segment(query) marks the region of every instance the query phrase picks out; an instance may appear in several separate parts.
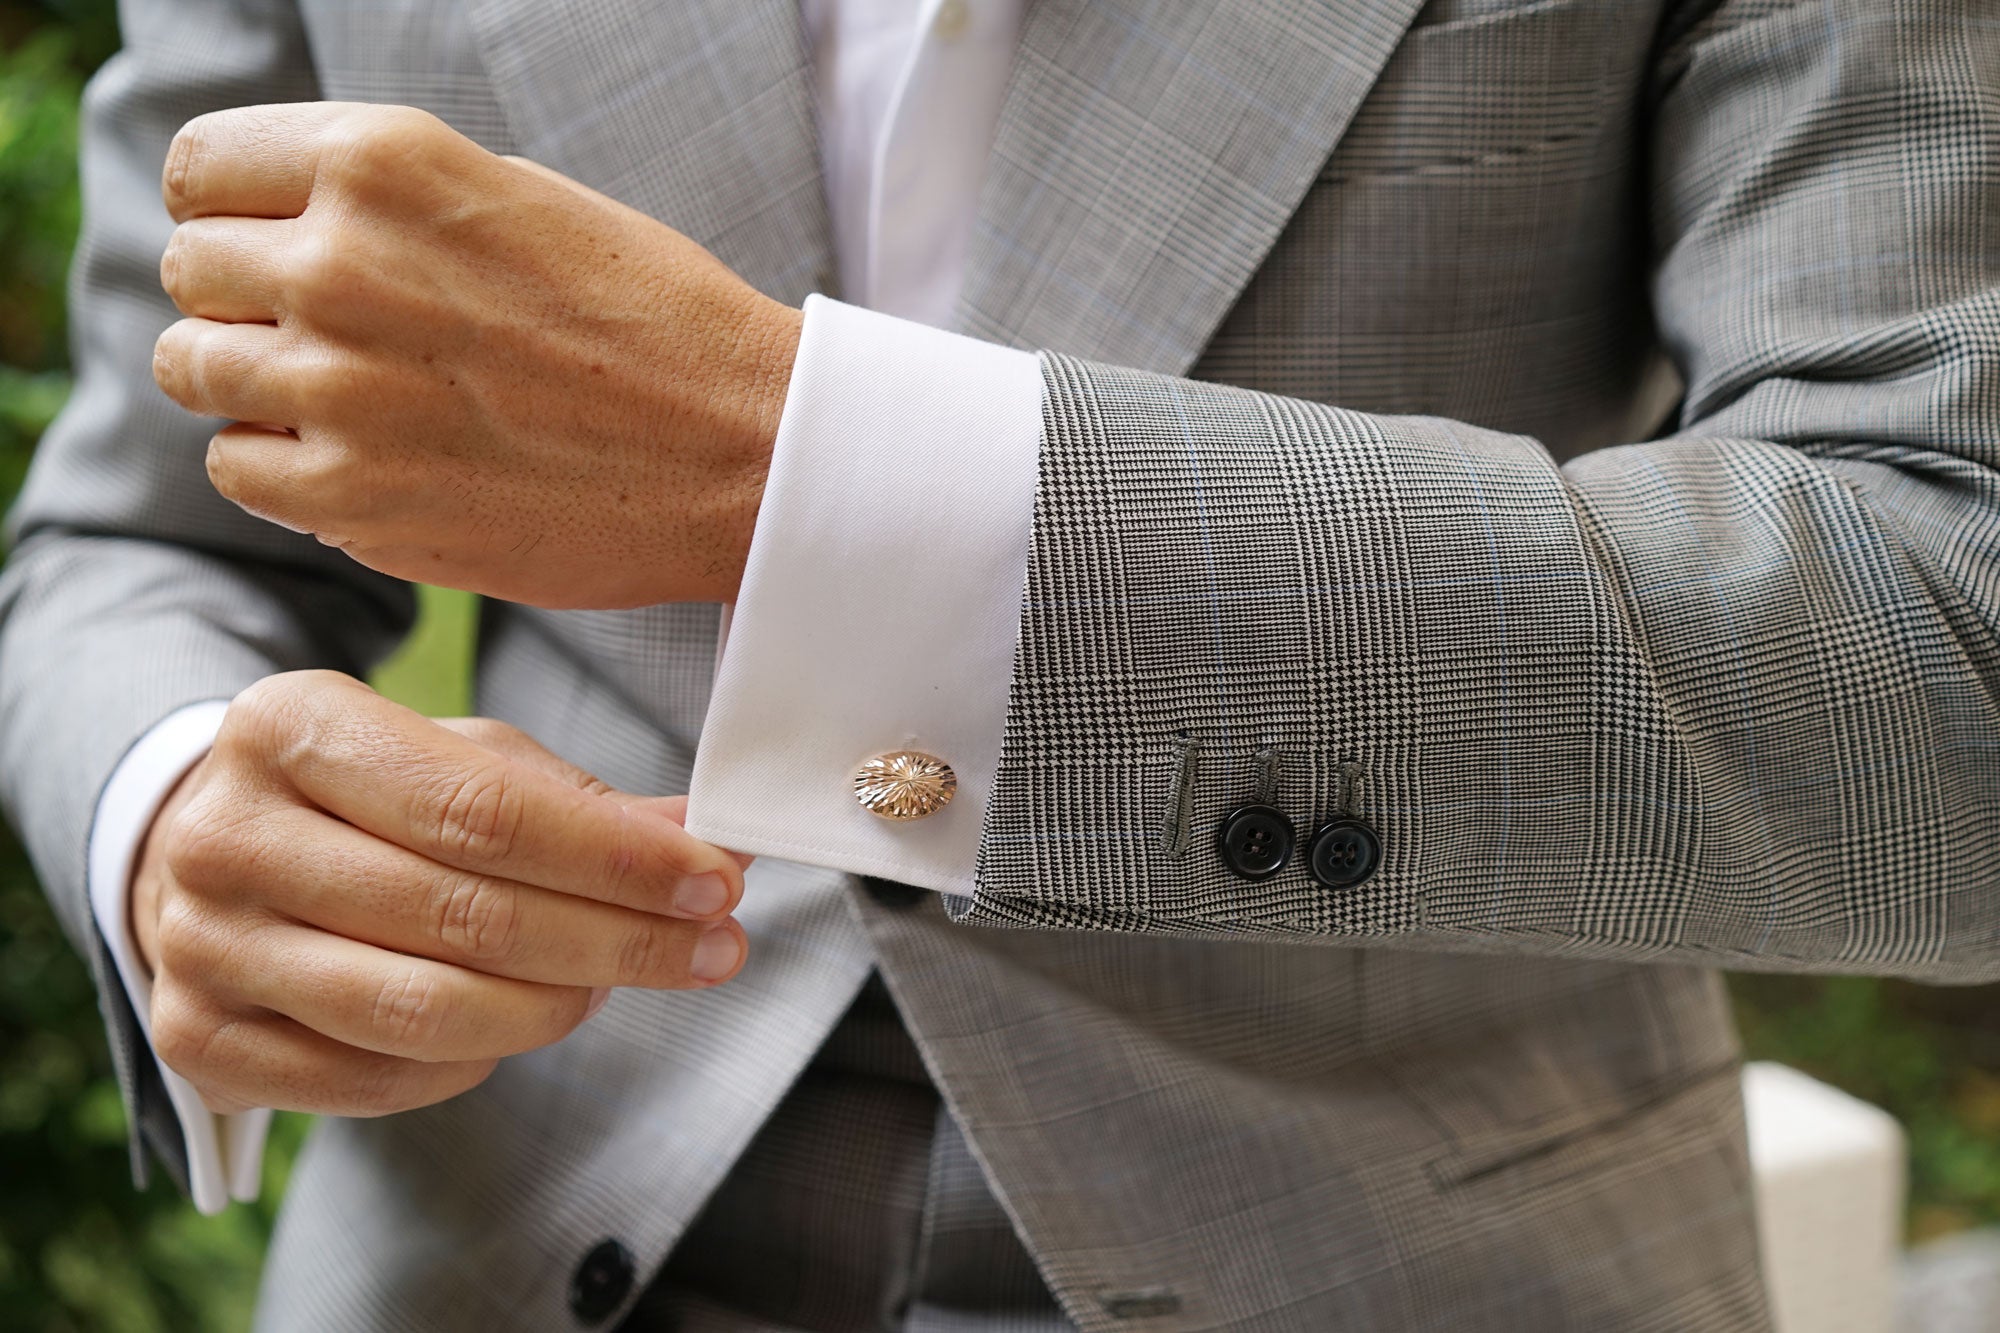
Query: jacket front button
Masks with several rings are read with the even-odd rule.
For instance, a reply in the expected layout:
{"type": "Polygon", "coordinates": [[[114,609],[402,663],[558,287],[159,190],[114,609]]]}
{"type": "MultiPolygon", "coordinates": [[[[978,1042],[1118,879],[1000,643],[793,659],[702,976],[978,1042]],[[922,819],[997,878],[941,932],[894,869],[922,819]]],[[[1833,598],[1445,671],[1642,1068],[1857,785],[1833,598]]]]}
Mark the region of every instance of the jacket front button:
{"type": "Polygon", "coordinates": [[[1328,888],[1348,888],[1361,884],[1373,874],[1380,860],[1380,839],[1368,824],[1354,819],[1338,819],[1321,827],[1313,836],[1307,852],[1308,867],[1314,879],[1328,888]]]}
{"type": "Polygon", "coordinates": [[[572,1276],[569,1292],[569,1307],[577,1318],[588,1325],[600,1323],[621,1306],[630,1293],[636,1274],[636,1261],[628,1249],[616,1239],[606,1238],[592,1248],[579,1264],[572,1276]]]}
{"type": "Polygon", "coordinates": [[[1295,837],[1292,825],[1281,811],[1271,806],[1254,804],[1239,808],[1226,816],[1219,834],[1218,849],[1225,866],[1238,877],[1253,881],[1269,878],[1284,867],[1293,849],[1295,837]]]}

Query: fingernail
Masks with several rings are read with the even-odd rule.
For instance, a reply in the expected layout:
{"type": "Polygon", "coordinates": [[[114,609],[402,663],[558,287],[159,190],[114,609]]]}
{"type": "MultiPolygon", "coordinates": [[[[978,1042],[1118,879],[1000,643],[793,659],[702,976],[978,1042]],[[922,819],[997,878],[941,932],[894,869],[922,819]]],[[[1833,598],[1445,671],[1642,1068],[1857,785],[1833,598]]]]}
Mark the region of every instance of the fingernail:
{"type": "Polygon", "coordinates": [[[594,988],[584,1017],[586,1021],[597,1014],[607,1002],[611,993],[611,988],[606,987],[594,988]]]}
{"type": "Polygon", "coordinates": [[[718,981],[731,974],[739,964],[743,951],[742,943],[736,932],[724,924],[709,929],[697,942],[690,961],[690,973],[697,980],[711,982],[718,981]]]}
{"type": "Polygon", "coordinates": [[[700,918],[722,911],[728,904],[729,892],[726,884],[717,873],[709,872],[683,880],[675,892],[674,905],[677,911],[686,916],[700,918]]]}

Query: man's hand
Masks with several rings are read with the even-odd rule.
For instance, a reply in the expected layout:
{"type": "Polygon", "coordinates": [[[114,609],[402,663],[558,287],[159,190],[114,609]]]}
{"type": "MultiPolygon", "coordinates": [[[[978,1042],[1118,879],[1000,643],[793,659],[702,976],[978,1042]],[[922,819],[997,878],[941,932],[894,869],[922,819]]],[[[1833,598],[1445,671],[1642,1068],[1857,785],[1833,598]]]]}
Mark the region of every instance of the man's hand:
{"type": "Polygon", "coordinates": [[[141,955],[153,971],[152,1036],[161,1059],[192,1082],[218,1112],[259,1105],[345,1115],[381,1114],[442,1101],[481,1082],[500,1057],[557,1041],[587,1017],[605,987],[697,988],[728,980],[741,966],[747,944],[730,914],[743,891],[742,863],[682,829],[679,802],[624,796],[556,758],[514,729],[483,719],[434,723],[333,672],[301,672],[267,678],[232,703],[211,753],[181,782],[150,830],[133,890],[133,924],[141,955]]]}
{"type": "Polygon", "coordinates": [[[154,371],[162,389],[190,411],[237,421],[213,438],[207,464],[217,489],[248,511],[341,548],[373,569],[546,607],[626,607],[670,601],[732,600],[741,577],[799,335],[801,313],[761,296],[696,244],[655,220],[539,166],[489,153],[424,111],[331,103],[252,107],[202,115],[180,130],[167,156],[163,193],[178,227],[161,263],[164,286],[186,318],[159,338],[154,371]]]}

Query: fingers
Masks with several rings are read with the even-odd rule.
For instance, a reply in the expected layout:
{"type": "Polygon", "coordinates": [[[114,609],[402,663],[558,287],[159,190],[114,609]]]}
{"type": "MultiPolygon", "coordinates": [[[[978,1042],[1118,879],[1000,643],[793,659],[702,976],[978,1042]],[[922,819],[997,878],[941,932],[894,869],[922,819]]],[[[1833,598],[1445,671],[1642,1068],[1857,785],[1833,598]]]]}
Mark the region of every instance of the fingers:
{"type": "Polygon", "coordinates": [[[316,531],[329,545],[343,545],[344,534],[327,532],[328,520],[336,520],[352,508],[351,489],[352,458],[317,437],[302,437],[282,427],[239,423],[225,427],[211,439],[207,456],[207,473],[218,492],[251,514],[297,532],[316,531]]]}
{"type": "Polygon", "coordinates": [[[163,1061],[196,1085],[211,1109],[225,1114],[255,1106],[355,1117],[380,1116],[441,1102],[479,1085],[493,1070],[495,1061],[417,1061],[347,1046],[277,1014],[235,1013],[216,1008],[183,989],[165,985],[156,991],[152,1016],[154,1046],[163,1061]]]}
{"type": "Polygon", "coordinates": [[[300,810],[273,817],[265,836],[270,844],[245,871],[241,893],[283,885],[282,899],[271,904],[311,926],[367,944],[523,981],[570,986],[680,988],[712,984],[721,978],[695,973],[697,946],[720,912],[701,902],[682,919],[634,910],[441,865],[316,813],[300,810]]]}
{"type": "Polygon", "coordinates": [[[281,1014],[344,1044],[384,1054],[428,1061],[486,1060],[535,1049],[562,1039],[584,1019],[592,997],[589,987],[548,986],[491,976],[433,960],[402,955],[291,922],[263,926],[252,947],[220,951],[208,960],[206,984],[244,1004],[281,1014]]]}
{"type": "MultiPolygon", "coordinates": [[[[439,724],[484,746],[581,788],[603,794],[627,807],[665,818],[684,827],[686,822],[687,795],[649,797],[620,792],[588,772],[561,759],[519,729],[490,717],[432,719],[439,724]]],[[[753,855],[723,849],[741,868],[746,869],[756,860],[753,855]]]]}
{"type": "Polygon", "coordinates": [[[285,426],[297,426],[296,379],[285,363],[291,340],[275,326],[258,323],[225,323],[191,317],[169,327],[156,341],[153,375],[164,393],[181,406],[199,415],[285,426]]]}
{"type": "Polygon", "coordinates": [[[232,108],[199,116],[186,124],[171,142],[163,170],[162,191],[169,213],[179,223],[195,217],[226,215],[265,218],[291,218],[303,214],[323,173],[350,180],[395,167],[395,158],[413,140],[443,128],[436,118],[409,108],[331,102],[266,105],[232,108]]]}
{"type": "Polygon", "coordinates": [[[240,217],[198,217],[178,226],[161,260],[162,286],[183,314],[221,322],[274,322],[279,318],[286,260],[293,234],[293,222],[240,217]]]}
{"type": "Polygon", "coordinates": [[[329,102],[233,108],[196,117],[179,131],[170,145],[163,171],[162,192],[170,214],[178,223],[196,217],[224,214],[270,218],[294,217],[303,212],[310,198],[324,132],[351,108],[329,102]]]}
{"type": "Polygon", "coordinates": [[[218,752],[240,744],[260,754],[304,799],[370,833],[459,870],[505,878],[605,903],[658,913],[669,910],[684,881],[713,874],[722,886],[726,911],[741,897],[742,871],[735,859],[654,812],[630,807],[497,753],[333,673],[292,673],[240,694],[217,740],[218,752]]]}

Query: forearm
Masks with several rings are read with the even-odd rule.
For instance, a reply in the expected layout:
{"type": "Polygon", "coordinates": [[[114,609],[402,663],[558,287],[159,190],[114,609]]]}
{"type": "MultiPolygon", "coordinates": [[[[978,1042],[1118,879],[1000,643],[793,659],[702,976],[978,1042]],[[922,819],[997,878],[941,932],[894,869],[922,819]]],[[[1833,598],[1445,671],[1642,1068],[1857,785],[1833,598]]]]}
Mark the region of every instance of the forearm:
{"type": "Polygon", "coordinates": [[[1012,710],[987,827],[974,920],[1393,942],[1416,947],[1545,951],[1981,981],[2000,971],[1996,849],[1983,832],[2000,813],[1991,760],[2000,743],[1992,633],[1997,611],[1963,590],[1990,586],[1998,493],[1982,467],[1959,459],[1953,483],[1925,482],[1927,459],[1908,451],[1870,477],[1774,441],[1679,438],[1591,455],[1559,472],[1534,441],[1435,419],[1382,417],[1051,358],[1037,519],[1012,710]],[[1362,811],[1382,834],[1383,868],[1361,886],[1334,890],[1313,881],[1300,860],[1262,884],[1234,878],[1213,850],[1214,829],[1252,794],[1256,751],[1282,755],[1281,803],[1303,836],[1334,812],[1341,763],[1365,766],[1362,811]],[[1163,850],[1184,738],[1200,747],[1188,854],[1163,850]]]}

